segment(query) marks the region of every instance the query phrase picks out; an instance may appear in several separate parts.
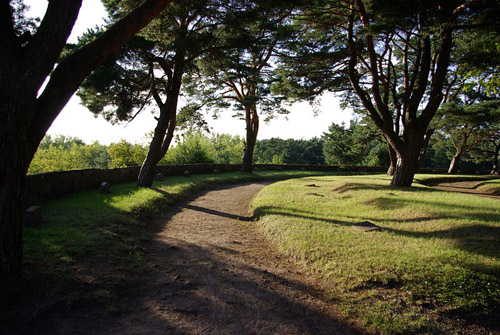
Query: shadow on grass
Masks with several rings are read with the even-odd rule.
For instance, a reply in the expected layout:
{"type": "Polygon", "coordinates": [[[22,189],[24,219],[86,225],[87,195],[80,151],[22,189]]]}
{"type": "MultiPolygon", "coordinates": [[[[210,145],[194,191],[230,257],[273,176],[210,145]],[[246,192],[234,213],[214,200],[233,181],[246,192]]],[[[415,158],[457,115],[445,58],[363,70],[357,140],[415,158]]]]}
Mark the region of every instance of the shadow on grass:
{"type": "MultiPolygon", "coordinates": [[[[363,191],[367,190],[380,191],[390,191],[392,190],[400,192],[420,193],[429,192],[447,192],[442,190],[430,188],[418,187],[413,186],[407,187],[397,187],[389,185],[382,184],[360,183],[349,182],[345,182],[338,180],[336,185],[332,190],[333,192],[342,193],[353,191],[363,191]]],[[[363,180],[371,179],[380,181],[380,179],[370,178],[366,178],[363,180]]]]}
{"type": "Polygon", "coordinates": [[[291,213],[282,208],[269,206],[261,206],[254,209],[254,212],[252,218],[257,221],[260,217],[268,215],[275,215],[294,218],[316,221],[317,222],[325,223],[342,226],[352,226],[352,222],[337,220],[332,219],[319,216],[315,216],[308,212],[304,211],[299,211],[295,209],[293,211],[297,213],[291,213]]]}
{"type": "Polygon", "coordinates": [[[342,194],[343,193],[352,191],[369,190],[385,190],[390,189],[390,186],[385,185],[373,184],[361,183],[341,182],[340,184],[335,186],[332,190],[334,192],[342,194]]]}
{"type": "MultiPolygon", "coordinates": [[[[477,254],[493,258],[500,260],[500,251],[499,247],[500,239],[500,227],[481,225],[476,224],[457,227],[449,229],[429,232],[416,232],[389,228],[385,227],[384,230],[385,231],[412,238],[441,239],[452,240],[457,248],[475,254],[477,254]]],[[[493,269],[497,275],[500,275],[500,266],[493,269]]]]}

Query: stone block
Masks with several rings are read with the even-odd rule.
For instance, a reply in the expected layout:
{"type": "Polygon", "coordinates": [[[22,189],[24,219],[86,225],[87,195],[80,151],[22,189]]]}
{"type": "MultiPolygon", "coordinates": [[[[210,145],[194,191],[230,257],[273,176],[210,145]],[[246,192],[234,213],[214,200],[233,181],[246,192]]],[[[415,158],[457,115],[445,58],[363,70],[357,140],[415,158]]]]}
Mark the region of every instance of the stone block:
{"type": "Polygon", "coordinates": [[[220,174],[220,171],[218,169],[214,169],[213,172],[213,174],[218,175],[220,174]]]}
{"type": "Polygon", "coordinates": [[[24,225],[29,227],[38,226],[41,224],[42,220],[42,207],[40,206],[31,206],[25,211],[24,216],[24,225]]]}
{"type": "Polygon", "coordinates": [[[354,223],[352,226],[356,229],[360,230],[364,232],[380,230],[381,228],[381,227],[372,223],[368,221],[364,221],[362,222],[354,223]]]}
{"type": "Polygon", "coordinates": [[[186,177],[191,177],[191,172],[189,170],[185,170],[183,175],[186,177]]]}
{"type": "Polygon", "coordinates": [[[155,177],[156,180],[159,181],[163,181],[164,179],[164,175],[161,173],[157,173],[155,177]]]}
{"type": "Polygon", "coordinates": [[[99,190],[101,194],[109,194],[111,192],[110,187],[110,183],[108,182],[102,182],[100,185],[99,190]]]}

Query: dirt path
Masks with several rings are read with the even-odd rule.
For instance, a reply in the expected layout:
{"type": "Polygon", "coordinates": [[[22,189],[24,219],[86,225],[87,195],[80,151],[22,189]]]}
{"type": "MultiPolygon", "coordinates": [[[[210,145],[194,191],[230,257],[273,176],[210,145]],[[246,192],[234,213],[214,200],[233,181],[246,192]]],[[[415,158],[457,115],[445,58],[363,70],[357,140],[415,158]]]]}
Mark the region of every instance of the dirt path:
{"type": "Polygon", "coordinates": [[[464,181],[442,182],[438,183],[429,185],[435,188],[448,191],[471,194],[486,197],[500,199],[500,196],[486,193],[475,187],[482,181],[475,181],[464,181]]]}
{"type": "Polygon", "coordinates": [[[106,325],[100,334],[287,334],[360,334],[354,328],[339,320],[331,304],[325,303],[315,289],[317,283],[299,270],[267,243],[254,224],[245,221],[248,215],[248,206],[255,194],[265,184],[245,184],[207,192],[190,201],[182,203],[172,210],[167,222],[158,222],[158,232],[150,250],[149,264],[153,270],[144,283],[134,314],[122,318],[116,323],[106,325]]]}

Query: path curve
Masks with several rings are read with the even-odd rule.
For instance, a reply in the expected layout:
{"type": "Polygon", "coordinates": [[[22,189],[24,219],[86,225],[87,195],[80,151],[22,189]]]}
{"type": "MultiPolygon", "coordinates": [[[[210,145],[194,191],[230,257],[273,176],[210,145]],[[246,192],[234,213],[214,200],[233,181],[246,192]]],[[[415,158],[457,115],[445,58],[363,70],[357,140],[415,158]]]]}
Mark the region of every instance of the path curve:
{"type": "Polygon", "coordinates": [[[190,201],[181,203],[171,210],[167,219],[157,223],[158,232],[149,252],[149,262],[152,272],[143,287],[134,315],[125,317],[117,324],[108,326],[102,333],[111,334],[276,334],[296,335],[315,334],[361,334],[354,327],[339,318],[333,306],[322,299],[316,282],[278,252],[267,242],[254,223],[248,222],[248,206],[254,196],[265,184],[260,182],[221,188],[203,193],[190,201]]]}
{"type": "Polygon", "coordinates": [[[500,199],[500,195],[498,195],[487,193],[477,188],[477,185],[483,181],[455,181],[441,182],[429,184],[434,188],[442,190],[455,192],[475,195],[485,197],[491,198],[500,199]]]}

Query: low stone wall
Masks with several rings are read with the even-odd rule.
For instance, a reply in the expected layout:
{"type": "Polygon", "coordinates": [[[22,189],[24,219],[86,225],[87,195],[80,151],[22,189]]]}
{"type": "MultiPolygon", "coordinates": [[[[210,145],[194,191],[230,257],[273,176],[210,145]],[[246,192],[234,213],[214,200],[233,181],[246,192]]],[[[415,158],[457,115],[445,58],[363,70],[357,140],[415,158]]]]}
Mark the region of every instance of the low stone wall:
{"type": "Polygon", "coordinates": [[[112,184],[134,181],[137,177],[139,172],[139,167],[130,167],[128,168],[100,169],[88,169],[65,171],[36,174],[27,176],[26,187],[26,197],[25,201],[27,206],[40,203],[45,200],[62,196],[71,193],[91,189],[98,189],[101,182],[106,181],[112,184]]]}
{"type": "MultiPolygon", "coordinates": [[[[113,184],[136,181],[139,173],[140,167],[128,167],[126,168],[100,169],[86,169],[35,174],[27,176],[26,191],[26,206],[38,204],[45,200],[60,197],[70,193],[92,189],[98,190],[101,183],[105,181],[113,184]]],[[[183,175],[186,170],[190,171],[193,174],[203,174],[212,173],[217,168],[221,173],[239,171],[241,164],[187,164],[185,165],[162,165],[157,167],[157,172],[161,172],[164,176],[170,176],[183,175]]]]}
{"type": "MultiPolygon", "coordinates": [[[[140,167],[129,167],[125,168],[103,169],[88,169],[54,172],[30,175],[27,176],[26,193],[26,206],[40,204],[42,201],[63,196],[70,193],[93,189],[98,190],[100,184],[105,181],[114,184],[126,182],[132,182],[136,180],[139,172],[140,167]]],[[[157,167],[157,172],[161,172],[165,176],[172,176],[183,175],[185,171],[190,171],[191,174],[210,174],[217,169],[220,173],[240,171],[241,164],[183,164],[181,165],[162,165],[157,167]]],[[[383,167],[348,167],[342,168],[335,166],[307,165],[288,165],[254,164],[255,171],[284,171],[288,170],[311,171],[331,171],[384,173],[387,168],[383,167]]],[[[446,173],[446,169],[420,169],[419,173],[446,173]]],[[[479,174],[488,172],[464,171],[460,173],[479,174]]]]}

